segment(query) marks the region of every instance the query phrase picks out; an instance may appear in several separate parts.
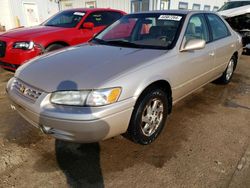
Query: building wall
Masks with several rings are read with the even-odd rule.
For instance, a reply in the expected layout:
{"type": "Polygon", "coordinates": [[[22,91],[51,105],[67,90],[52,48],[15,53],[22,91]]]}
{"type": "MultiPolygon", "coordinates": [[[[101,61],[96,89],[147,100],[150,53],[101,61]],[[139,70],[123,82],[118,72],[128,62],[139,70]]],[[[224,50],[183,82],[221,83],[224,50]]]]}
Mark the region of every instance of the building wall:
{"type": "Polygon", "coordinates": [[[37,8],[38,19],[39,23],[43,22],[44,21],[49,17],[58,12],[58,4],[53,0],[13,0],[9,0],[11,4],[12,10],[12,16],[19,19],[21,27],[22,26],[30,26],[26,16],[25,13],[25,4],[31,4],[36,6],[37,8]]]}
{"type": "MultiPolygon", "coordinates": [[[[0,0],[0,24],[5,25],[7,30],[15,27],[22,26],[29,26],[36,25],[39,23],[41,23],[59,11],[58,0],[0,0]],[[36,10],[33,16],[27,16],[27,11],[30,7],[36,10]]],[[[94,6],[98,8],[110,8],[119,9],[129,13],[131,12],[131,2],[138,1],[138,0],[60,0],[60,9],[83,7],[94,6]]],[[[205,5],[209,5],[211,6],[210,10],[213,10],[214,6],[221,7],[226,0],[164,0],[149,0],[149,10],[159,10],[163,8],[168,9],[170,1],[170,9],[179,9],[179,2],[188,3],[187,9],[192,9],[194,4],[200,4],[200,9],[203,10],[205,5]]],[[[139,0],[141,2],[147,0],[139,0]]]]}
{"type": "Polygon", "coordinates": [[[93,3],[97,6],[94,8],[111,8],[123,10],[123,11],[128,12],[130,11],[130,0],[61,0],[61,8],[62,10],[70,8],[83,8],[87,7],[88,3],[90,3],[95,2],[93,3]]]}
{"type": "Polygon", "coordinates": [[[209,9],[212,11],[214,7],[219,7],[219,8],[228,0],[171,0],[170,3],[171,10],[172,9],[178,9],[179,7],[179,2],[189,3],[188,4],[188,9],[193,9],[193,4],[199,4],[200,6],[200,10],[204,10],[204,6],[206,5],[210,5],[211,8],[209,9]]]}
{"type": "Polygon", "coordinates": [[[11,10],[9,4],[9,0],[0,0],[0,24],[4,26],[5,26],[5,27],[7,30],[14,27],[14,25],[11,14],[11,10]]]}

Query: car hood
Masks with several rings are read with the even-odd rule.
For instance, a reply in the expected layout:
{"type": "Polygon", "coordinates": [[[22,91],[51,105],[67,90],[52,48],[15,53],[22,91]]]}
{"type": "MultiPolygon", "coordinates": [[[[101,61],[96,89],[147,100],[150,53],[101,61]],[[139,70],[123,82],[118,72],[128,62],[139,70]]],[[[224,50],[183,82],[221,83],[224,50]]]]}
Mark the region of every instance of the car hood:
{"type": "Polygon", "coordinates": [[[250,5],[248,5],[244,6],[235,8],[222,11],[219,11],[218,13],[223,16],[226,17],[232,17],[241,15],[245,14],[250,13],[250,5]]]}
{"type": "Polygon", "coordinates": [[[27,40],[43,35],[47,35],[53,32],[62,32],[68,28],[53,27],[47,26],[33,26],[35,27],[20,28],[14,29],[4,33],[0,36],[16,39],[22,39],[27,40]]]}
{"type": "Polygon", "coordinates": [[[47,92],[51,92],[59,90],[93,89],[102,87],[102,85],[111,80],[125,75],[132,71],[143,66],[148,62],[166,53],[166,50],[162,50],[127,48],[113,46],[88,44],[67,48],[66,49],[48,54],[35,59],[21,66],[16,72],[15,76],[25,82],[47,92]]]}

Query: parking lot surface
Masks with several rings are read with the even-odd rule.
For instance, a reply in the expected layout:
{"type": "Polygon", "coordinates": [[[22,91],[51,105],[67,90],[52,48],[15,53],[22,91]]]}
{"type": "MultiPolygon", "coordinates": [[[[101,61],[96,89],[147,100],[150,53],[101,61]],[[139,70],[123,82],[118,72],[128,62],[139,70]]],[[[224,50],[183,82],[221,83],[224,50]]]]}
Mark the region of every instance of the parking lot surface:
{"type": "Polygon", "coordinates": [[[168,118],[167,123],[161,135],[153,144],[146,146],[137,145],[120,136],[99,143],[87,144],[78,144],[59,141],[43,134],[31,126],[10,108],[10,104],[6,96],[5,87],[7,81],[13,74],[0,69],[0,175],[0,187],[103,187],[231,187],[250,187],[250,100],[250,57],[242,56],[231,83],[225,86],[209,84],[186,98],[174,106],[173,112],[168,118]]]}

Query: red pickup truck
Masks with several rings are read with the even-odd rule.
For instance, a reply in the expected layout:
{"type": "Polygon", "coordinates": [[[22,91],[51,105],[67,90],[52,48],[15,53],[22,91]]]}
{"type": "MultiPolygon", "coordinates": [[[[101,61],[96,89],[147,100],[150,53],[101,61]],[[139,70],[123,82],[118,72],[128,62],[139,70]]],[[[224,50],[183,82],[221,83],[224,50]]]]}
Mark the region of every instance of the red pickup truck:
{"type": "Polygon", "coordinates": [[[89,41],[95,34],[100,32],[107,26],[111,24],[122,17],[126,13],[121,11],[112,9],[102,9],[98,8],[92,9],[80,8],[82,9],[71,9],[60,12],[40,25],[32,27],[26,28],[20,28],[8,31],[0,35],[0,66],[5,69],[15,71],[20,65],[24,63],[28,60],[34,57],[47,52],[68,46],[77,44],[89,41]]]}

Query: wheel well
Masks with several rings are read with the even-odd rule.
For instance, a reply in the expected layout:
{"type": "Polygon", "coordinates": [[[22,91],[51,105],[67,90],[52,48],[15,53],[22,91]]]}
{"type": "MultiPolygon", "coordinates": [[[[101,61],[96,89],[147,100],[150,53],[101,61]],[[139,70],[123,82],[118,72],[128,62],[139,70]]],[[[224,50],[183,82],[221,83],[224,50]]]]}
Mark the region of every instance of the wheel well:
{"type": "Polygon", "coordinates": [[[156,81],[152,83],[144,89],[142,93],[139,95],[141,96],[149,90],[153,88],[159,88],[163,90],[167,95],[168,99],[168,113],[170,114],[172,110],[172,90],[170,85],[169,82],[168,82],[165,80],[159,80],[157,81],[156,81]]]}
{"type": "Polygon", "coordinates": [[[233,57],[235,57],[235,62],[234,69],[235,71],[238,61],[238,52],[236,52],[238,51],[234,52],[233,57]]]}
{"type": "Polygon", "coordinates": [[[59,44],[65,46],[69,46],[69,44],[63,41],[55,41],[57,42],[50,43],[44,48],[47,48],[52,45],[55,44],[59,44]]]}

